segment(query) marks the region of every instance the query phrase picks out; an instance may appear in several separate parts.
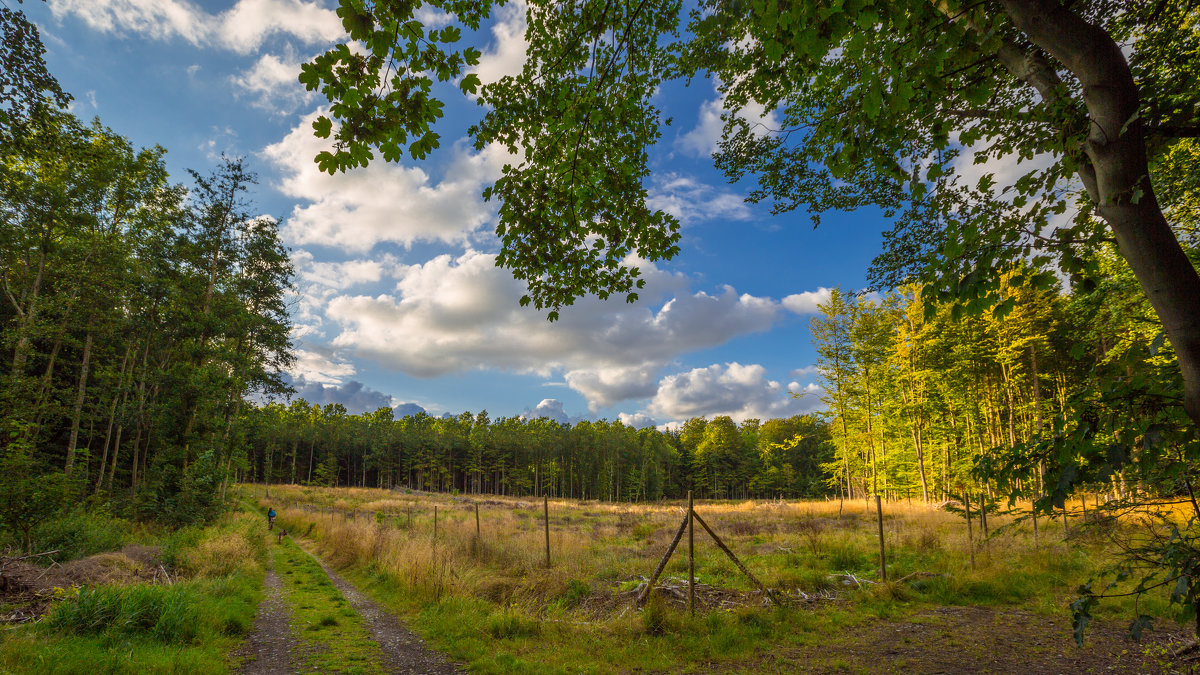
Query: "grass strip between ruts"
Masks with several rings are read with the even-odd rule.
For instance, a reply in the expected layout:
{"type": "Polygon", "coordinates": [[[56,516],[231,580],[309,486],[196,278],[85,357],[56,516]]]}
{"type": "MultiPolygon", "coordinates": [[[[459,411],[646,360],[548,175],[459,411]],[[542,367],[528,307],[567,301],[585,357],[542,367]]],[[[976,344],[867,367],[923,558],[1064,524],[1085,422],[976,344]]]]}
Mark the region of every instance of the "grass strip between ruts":
{"type": "Polygon", "coordinates": [[[301,669],[327,673],[343,673],[366,674],[381,673],[382,652],[377,643],[372,640],[361,618],[331,581],[316,561],[286,536],[281,543],[270,543],[270,554],[274,568],[283,584],[283,594],[292,611],[291,627],[300,642],[297,652],[301,669]]]}

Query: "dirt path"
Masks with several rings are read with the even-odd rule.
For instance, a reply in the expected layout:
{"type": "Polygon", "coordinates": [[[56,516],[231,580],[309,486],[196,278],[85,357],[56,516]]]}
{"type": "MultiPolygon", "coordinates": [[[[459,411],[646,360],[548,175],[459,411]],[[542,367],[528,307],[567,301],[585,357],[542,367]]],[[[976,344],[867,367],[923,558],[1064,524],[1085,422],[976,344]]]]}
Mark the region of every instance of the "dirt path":
{"type": "Polygon", "coordinates": [[[268,569],[265,577],[266,596],[260,605],[255,621],[254,628],[247,641],[235,654],[245,660],[239,672],[248,675],[282,675],[296,671],[291,647],[296,642],[289,629],[290,609],[282,597],[282,583],[273,569],[268,569]]]}
{"type": "Polygon", "coordinates": [[[393,615],[365,596],[326,565],[323,560],[302,546],[305,551],[319,564],[332,582],[360,615],[372,637],[382,649],[385,657],[383,665],[385,672],[396,675],[430,674],[435,675],[455,675],[467,672],[443,655],[427,647],[422,639],[406,627],[393,615]]]}
{"type": "Polygon", "coordinates": [[[1169,659],[1164,652],[1164,644],[1182,642],[1188,635],[1174,627],[1148,633],[1143,644],[1127,641],[1127,623],[1113,620],[1095,620],[1088,628],[1084,648],[1075,645],[1068,619],[1044,617],[1018,610],[947,606],[924,609],[902,619],[875,621],[848,630],[823,645],[779,651],[764,660],[780,672],[903,673],[907,674],[1014,673],[1034,675],[1072,673],[1154,673],[1197,672],[1195,662],[1169,659]]]}

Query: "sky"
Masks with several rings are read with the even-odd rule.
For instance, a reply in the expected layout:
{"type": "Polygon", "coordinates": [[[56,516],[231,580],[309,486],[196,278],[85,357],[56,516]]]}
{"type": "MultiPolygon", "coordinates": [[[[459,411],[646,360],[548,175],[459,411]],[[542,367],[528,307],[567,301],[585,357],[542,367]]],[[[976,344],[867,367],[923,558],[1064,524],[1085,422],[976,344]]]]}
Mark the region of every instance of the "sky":
{"type": "MultiPolygon", "coordinates": [[[[653,172],[648,182],[651,204],[677,216],[682,224],[681,253],[671,261],[641,266],[648,285],[636,303],[582,299],[550,324],[542,311],[518,306],[524,287],[496,265],[496,204],[482,201],[481,190],[498,176],[507,158],[497,147],[475,152],[465,132],[484,110],[447,86],[441,148],[423,162],[375,163],[334,177],[318,171],[312,159],[327,143],[313,136],[310,124],[326,103],[296,82],[300,64],[344,39],[333,0],[55,0],[0,3],[24,11],[40,27],[50,70],[75,98],[71,110],[84,120],[95,117],[139,146],[162,145],[174,180],[186,184],[188,168],[207,174],[224,154],[242,156],[260,178],[253,195],[258,210],[279,220],[297,272],[291,302],[297,362],[289,374],[298,395],[313,403],[342,403],[352,414],[391,405],[399,416],[423,410],[433,415],[486,411],[493,418],[514,416],[620,420],[628,425],[667,428],[691,417],[728,415],[737,421],[790,416],[820,408],[809,322],[833,286],[859,290],[888,224],[876,210],[824,214],[817,230],[805,211],[772,216],[768,205],[744,202],[753,181],[731,185],[711,162],[721,130],[721,101],[710,79],[664,86],[656,102],[673,121],[650,152],[653,172]]],[[[522,5],[509,3],[477,33],[465,36],[484,52],[478,72],[484,83],[519,71],[525,53],[522,5]]],[[[769,128],[774,115],[760,113],[769,128]]]]}

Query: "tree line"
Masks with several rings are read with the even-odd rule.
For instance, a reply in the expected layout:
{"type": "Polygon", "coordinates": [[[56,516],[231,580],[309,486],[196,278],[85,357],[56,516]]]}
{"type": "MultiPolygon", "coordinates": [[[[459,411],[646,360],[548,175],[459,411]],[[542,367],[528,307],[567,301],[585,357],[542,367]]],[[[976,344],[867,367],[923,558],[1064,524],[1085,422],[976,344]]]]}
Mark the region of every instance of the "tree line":
{"type": "Polygon", "coordinates": [[[814,497],[825,493],[820,463],[833,455],[828,425],[816,415],[799,415],[785,419],[733,421],[729,416],[690,419],[677,430],[637,429],[617,421],[580,421],[572,425],[545,418],[504,417],[492,420],[486,411],[433,418],[424,412],[395,419],[391,407],[353,416],[337,403],[319,406],[300,399],[287,404],[275,403],[245,409],[246,453],[241,478],[251,481],[378,487],[400,486],[421,490],[632,501],[682,497],[690,490],[705,498],[814,497]]]}

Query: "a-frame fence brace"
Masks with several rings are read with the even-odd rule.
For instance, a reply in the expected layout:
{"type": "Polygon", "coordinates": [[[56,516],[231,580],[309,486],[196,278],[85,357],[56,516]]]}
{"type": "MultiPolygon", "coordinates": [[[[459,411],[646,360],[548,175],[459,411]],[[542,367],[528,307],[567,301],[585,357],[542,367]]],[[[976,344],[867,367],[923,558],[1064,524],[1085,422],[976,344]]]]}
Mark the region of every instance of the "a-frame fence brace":
{"type": "MultiPolygon", "coordinates": [[[[697,523],[709,534],[720,549],[727,555],[737,568],[769,598],[775,605],[779,606],[783,604],[777,596],[751,573],[748,569],[707,523],[689,505],[689,509],[662,558],[659,562],[652,576],[637,598],[636,604],[639,608],[645,604],[657,581],[669,561],[691,521],[697,523]]],[[[694,585],[694,579],[690,579],[689,583],[694,585]]]]}

